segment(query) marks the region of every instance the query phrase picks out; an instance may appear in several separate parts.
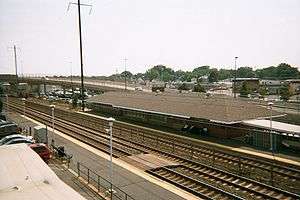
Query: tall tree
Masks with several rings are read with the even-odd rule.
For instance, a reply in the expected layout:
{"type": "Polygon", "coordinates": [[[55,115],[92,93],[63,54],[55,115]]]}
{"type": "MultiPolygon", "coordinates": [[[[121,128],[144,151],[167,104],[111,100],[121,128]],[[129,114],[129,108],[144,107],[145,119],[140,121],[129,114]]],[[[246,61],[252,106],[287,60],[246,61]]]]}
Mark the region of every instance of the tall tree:
{"type": "Polygon", "coordinates": [[[210,71],[210,66],[200,66],[202,67],[198,67],[194,69],[193,69],[192,73],[195,78],[199,78],[199,77],[207,75],[208,76],[210,74],[211,70],[210,71]]]}
{"type": "Polygon", "coordinates": [[[240,95],[243,97],[247,97],[249,93],[250,94],[252,92],[250,88],[250,87],[246,81],[244,81],[240,90],[240,95]]]}
{"type": "Polygon", "coordinates": [[[285,85],[281,87],[279,91],[281,99],[285,101],[289,100],[289,99],[292,95],[292,94],[289,89],[289,85],[285,85]]]}
{"type": "Polygon", "coordinates": [[[219,76],[218,71],[217,69],[212,69],[212,70],[209,75],[208,77],[208,81],[211,82],[217,82],[218,80],[218,74],[219,76]]]}
{"type": "Polygon", "coordinates": [[[250,78],[255,77],[255,74],[253,70],[251,69],[253,68],[247,67],[241,67],[237,69],[237,77],[242,78],[250,78]]]}

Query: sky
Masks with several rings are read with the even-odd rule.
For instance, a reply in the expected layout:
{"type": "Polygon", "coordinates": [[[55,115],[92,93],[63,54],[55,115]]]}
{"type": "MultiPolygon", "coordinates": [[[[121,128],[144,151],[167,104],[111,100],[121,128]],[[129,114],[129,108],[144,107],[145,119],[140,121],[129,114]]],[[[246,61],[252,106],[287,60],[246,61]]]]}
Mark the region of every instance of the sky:
{"type": "MultiPolygon", "coordinates": [[[[234,68],[234,57],[238,55],[237,66],[249,66],[255,69],[270,66],[277,66],[282,61],[300,69],[300,0],[155,0],[81,0],[81,3],[93,5],[91,13],[89,7],[81,7],[82,21],[83,55],[84,74],[91,76],[108,75],[124,71],[125,64],[124,59],[128,59],[126,63],[127,69],[133,73],[144,72],[155,65],[162,64],[177,70],[191,70],[196,67],[207,65],[214,67],[230,69],[234,68]]],[[[42,75],[61,75],[80,74],[79,40],[77,6],[72,4],[67,12],[67,8],[70,0],[0,0],[0,73],[15,73],[14,64],[13,45],[17,45],[18,70],[19,74],[42,75]]]]}

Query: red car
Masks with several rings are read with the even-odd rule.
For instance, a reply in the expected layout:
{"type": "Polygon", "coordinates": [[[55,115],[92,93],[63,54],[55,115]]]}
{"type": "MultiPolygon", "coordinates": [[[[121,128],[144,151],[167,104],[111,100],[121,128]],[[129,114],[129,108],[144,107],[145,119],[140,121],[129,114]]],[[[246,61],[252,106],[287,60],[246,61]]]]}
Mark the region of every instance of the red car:
{"type": "Polygon", "coordinates": [[[46,144],[40,143],[36,143],[28,145],[38,154],[39,154],[40,158],[41,157],[47,164],[48,162],[52,157],[52,152],[48,147],[46,144]]]}

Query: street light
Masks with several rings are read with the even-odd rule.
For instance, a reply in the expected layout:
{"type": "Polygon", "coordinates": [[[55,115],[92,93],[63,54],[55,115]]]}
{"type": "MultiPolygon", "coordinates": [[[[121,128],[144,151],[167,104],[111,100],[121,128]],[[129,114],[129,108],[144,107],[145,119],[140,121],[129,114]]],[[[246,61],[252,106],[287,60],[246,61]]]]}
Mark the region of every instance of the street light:
{"type": "Polygon", "coordinates": [[[115,120],[115,119],[111,117],[107,119],[107,120],[109,124],[110,141],[110,178],[111,186],[110,190],[111,198],[112,199],[113,190],[112,186],[113,188],[113,181],[112,177],[113,179],[112,162],[112,131],[113,123],[115,120]]]}
{"type": "Polygon", "coordinates": [[[233,89],[234,91],[234,98],[236,98],[236,83],[237,71],[236,66],[237,58],[239,57],[235,57],[235,68],[234,81],[234,85],[233,83],[234,87],[233,89]]]}
{"type": "Polygon", "coordinates": [[[273,102],[268,102],[268,104],[270,111],[270,151],[271,149],[273,153],[274,147],[273,146],[273,142],[272,127],[272,110],[273,102]]]}
{"type": "Polygon", "coordinates": [[[54,119],[55,121],[54,115],[55,105],[51,104],[50,106],[52,113],[52,130],[53,134],[52,135],[51,145],[54,145],[54,141],[55,143],[54,138],[54,133],[55,135],[54,130],[55,130],[54,127],[54,119]]]}
{"type": "Polygon", "coordinates": [[[23,106],[23,115],[25,118],[25,113],[26,103],[26,99],[24,98],[20,99],[22,100],[23,106]]]}

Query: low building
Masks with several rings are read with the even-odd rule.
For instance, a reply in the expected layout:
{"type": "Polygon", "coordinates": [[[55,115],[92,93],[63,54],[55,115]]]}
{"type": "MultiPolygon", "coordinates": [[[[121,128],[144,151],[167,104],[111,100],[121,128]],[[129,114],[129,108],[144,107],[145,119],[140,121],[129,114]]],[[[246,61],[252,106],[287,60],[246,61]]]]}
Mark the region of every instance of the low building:
{"type": "Polygon", "coordinates": [[[260,83],[260,87],[265,87],[266,89],[268,94],[271,95],[279,95],[280,93],[280,89],[284,84],[284,82],[279,80],[261,80],[260,83]]]}
{"type": "Polygon", "coordinates": [[[247,128],[255,128],[247,134],[248,143],[255,146],[266,149],[277,151],[278,149],[289,148],[293,150],[297,150],[300,146],[300,126],[274,121],[270,122],[270,120],[262,119],[256,120],[246,120],[241,123],[247,128]],[[288,145],[292,143],[294,145],[288,145]]]}
{"type": "MultiPolygon", "coordinates": [[[[222,138],[229,138],[242,136],[246,134],[244,130],[239,128],[240,121],[260,118],[264,119],[269,117],[269,112],[266,108],[251,102],[243,101],[222,95],[218,95],[208,96],[203,94],[167,93],[163,93],[159,94],[130,92],[125,93],[119,92],[109,92],[99,96],[95,96],[87,100],[88,107],[97,112],[111,115],[117,118],[124,119],[154,126],[162,126],[174,129],[179,130],[186,126],[193,126],[199,128],[199,130],[207,130],[209,135],[222,138]]],[[[281,114],[274,111],[273,116],[282,116],[281,114]]]]}
{"type": "Polygon", "coordinates": [[[246,83],[247,83],[248,86],[251,91],[257,91],[259,88],[259,78],[235,78],[237,79],[232,79],[233,86],[233,88],[235,83],[235,91],[238,92],[239,92],[242,87],[243,84],[246,83]]]}
{"type": "Polygon", "coordinates": [[[300,94],[300,79],[287,79],[289,80],[285,80],[285,84],[286,82],[289,86],[290,92],[293,94],[300,94]]]}

